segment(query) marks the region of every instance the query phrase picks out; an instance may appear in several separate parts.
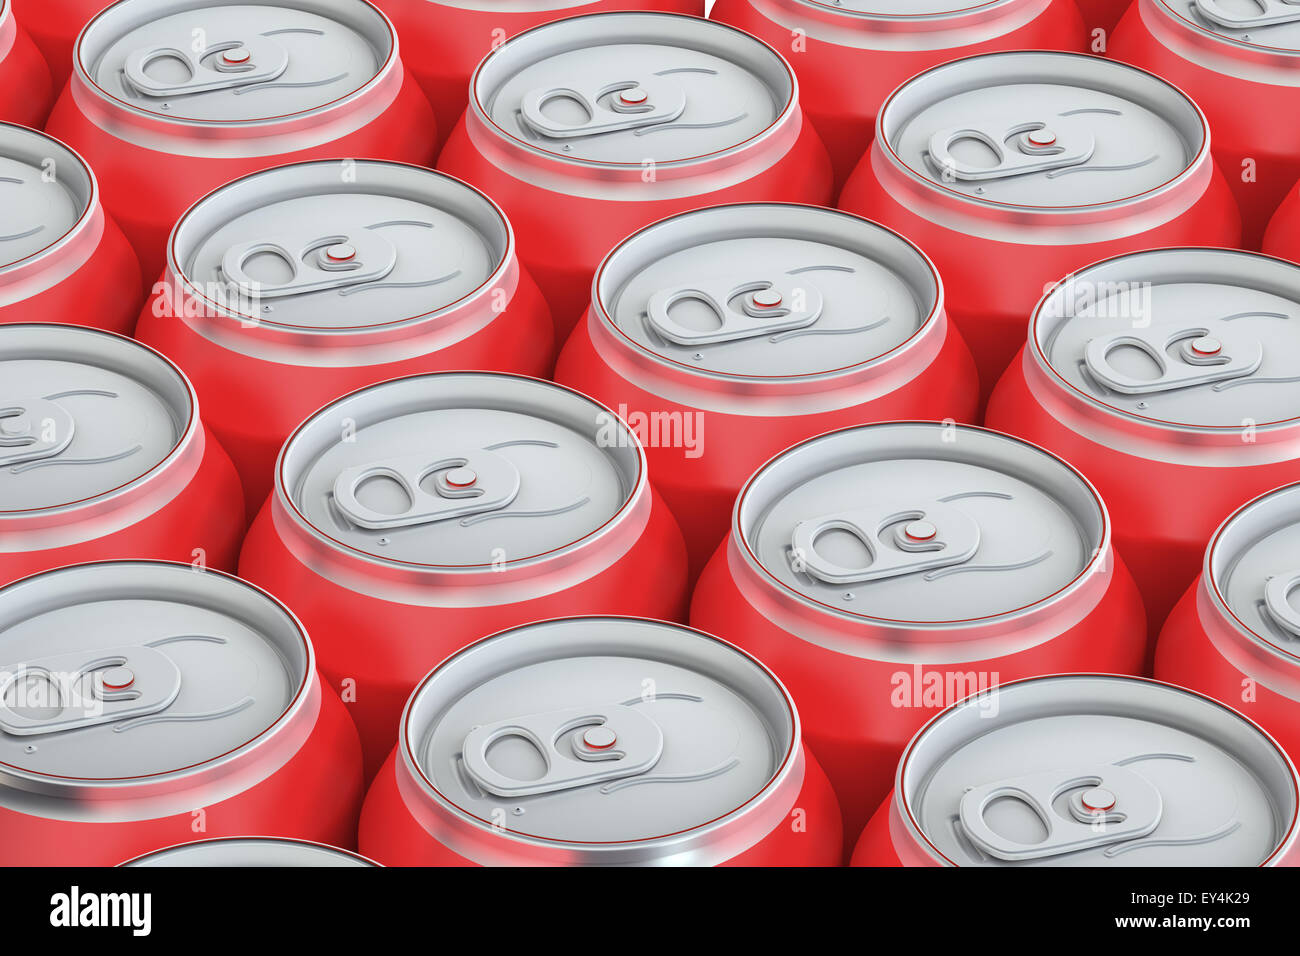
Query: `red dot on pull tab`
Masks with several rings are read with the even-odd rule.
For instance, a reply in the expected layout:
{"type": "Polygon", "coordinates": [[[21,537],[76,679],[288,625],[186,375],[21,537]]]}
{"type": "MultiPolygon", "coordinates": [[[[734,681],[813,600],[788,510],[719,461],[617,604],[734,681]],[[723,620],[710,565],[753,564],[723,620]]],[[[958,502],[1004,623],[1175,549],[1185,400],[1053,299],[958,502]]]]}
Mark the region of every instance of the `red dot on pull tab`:
{"type": "Polygon", "coordinates": [[[754,292],[751,298],[756,307],[768,309],[777,307],[781,305],[783,300],[781,294],[774,289],[766,289],[754,292]]]}
{"type": "Polygon", "coordinates": [[[1116,804],[1116,798],[1113,793],[1102,788],[1096,788],[1085,791],[1080,798],[1082,806],[1090,812],[1098,813],[1111,810],[1116,804]]]}
{"type": "Polygon", "coordinates": [[[1032,145],[1042,147],[1050,146],[1055,144],[1057,139],[1054,133],[1044,129],[1043,130],[1033,131],[1028,134],[1028,142],[1032,145]]]}
{"type": "Polygon", "coordinates": [[[645,103],[648,99],[648,94],[645,90],[638,88],[633,88],[621,92],[619,96],[621,102],[628,105],[640,105],[645,103]]]}
{"type": "Polygon", "coordinates": [[[446,483],[450,486],[461,488],[473,486],[477,480],[477,476],[475,472],[468,468],[455,468],[447,472],[445,476],[446,483]]]}
{"type": "Polygon", "coordinates": [[[928,541],[934,539],[937,534],[937,528],[930,522],[917,520],[912,522],[905,526],[904,533],[907,538],[916,541],[928,541]]]}
{"type": "Polygon", "coordinates": [[[128,688],[134,683],[135,676],[127,667],[113,667],[103,672],[101,679],[104,687],[109,690],[120,690],[128,688]]]}
{"type": "Polygon", "coordinates": [[[345,244],[336,244],[325,249],[326,257],[332,261],[341,262],[349,261],[356,257],[356,251],[351,245],[345,244]]]}
{"type": "Polygon", "coordinates": [[[241,65],[247,63],[251,58],[251,53],[246,49],[238,48],[227,51],[223,55],[223,61],[232,65],[241,65]]]}
{"type": "Polygon", "coordinates": [[[583,742],[589,749],[600,750],[608,749],[616,743],[617,739],[615,732],[607,726],[603,725],[590,728],[583,734],[583,742]]]}
{"type": "Polygon", "coordinates": [[[1191,346],[1193,351],[1202,355],[1214,355],[1219,354],[1222,350],[1222,344],[1216,339],[1207,336],[1198,338],[1192,341],[1191,346]]]}

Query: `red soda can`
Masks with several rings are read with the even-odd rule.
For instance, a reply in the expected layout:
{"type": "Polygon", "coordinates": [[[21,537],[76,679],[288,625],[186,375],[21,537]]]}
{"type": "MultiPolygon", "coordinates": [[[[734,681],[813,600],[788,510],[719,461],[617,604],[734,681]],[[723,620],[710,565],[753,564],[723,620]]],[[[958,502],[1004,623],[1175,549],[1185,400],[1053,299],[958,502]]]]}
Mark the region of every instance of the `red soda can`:
{"type": "Polygon", "coordinates": [[[525,4],[485,4],[476,0],[375,0],[393,22],[405,48],[421,52],[408,66],[434,108],[439,130],[445,137],[466,110],[470,77],[481,59],[510,37],[539,25],[574,15],[636,9],[704,16],[704,0],[534,0],[525,4]]]}
{"type": "Polygon", "coordinates": [[[126,334],[133,329],[141,298],[138,261],[125,237],[101,205],[97,181],[90,167],[66,145],[27,127],[0,123],[0,199],[5,213],[0,242],[0,323],[69,322],[126,334]]]}
{"type": "Polygon", "coordinates": [[[1286,317],[1300,314],[1300,266],[1254,254],[1230,250],[1186,248],[1148,251],[1106,260],[1068,277],[1043,299],[1033,316],[1028,346],[1007,371],[989,403],[986,424],[1033,440],[1081,467],[1100,490],[1114,519],[1116,545],[1131,567],[1144,597],[1153,641],[1168,612],[1198,574],[1207,542],[1220,522],[1249,498],[1296,478],[1300,463],[1300,400],[1293,388],[1300,329],[1286,317]]]}
{"type": "Polygon", "coordinates": [[[708,634],[665,622],[632,618],[576,617],[529,624],[483,639],[440,663],[418,686],[403,714],[399,741],[367,795],[358,832],[360,850],[385,865],[667,865],[836,866],[841,862],[841,819],[829,781],[801,740],[799,712],[783,686],[765,666],[739,649],[708,634]]]}
{"type": "Polygon", "coordinates": [[[318,677],[308,636],[291,613],[266,593],[223,573],[167,562],[127,561],[75,565],[27,578],[0,590],[0,683],[0,865],[109,865],[201,835],[236,836],[252,832],[352,846],[363,787],[357,734],[337,696],[318,677]]]}
{"type": "Polygon", "coordinates": [[[113,213],[139,255],[146,282],[151,283],[163,270],[170,230],[190,205],[221,184],[270,166],[301,160],[352,156],[429,164],[437,141],[431,109],[414,80],[405,74],[392,24],[366,0],[284,0],[258,5],[238,5],[215,0],[120,0],[96,16],[78,37],[72,75],[46,127],[82,153],[98,173],[106,208],[113,213]]]}
{"type": "Polygon", "coordinates": [[[10,0],[21,25],[39,50],[48,66],[53,82],[53,90],[56,95],[67,82],[71,70],[75,42],[82,28],[98,13],[110,4],[113,0],[10,0]]]}
{"type": "Polygon", "coordinates": [[[936,710],[1003,681],[1073,668],[1133,673],[1142,665],[1146,631],[1141,600],[1128,572],[1112,548],[1109,518],[1102,500],[1084,477],[1056,457],[1017,438],[982,429],[938,423],[883,423],[833,432],[796,446],[764,465],[738,495],[731,535],[702,574],[692,605],[691,624],[732,641],[769,664],[799,704],[806,739],[834,784],[844,814],[847,849],[890,789],[897,760],[908,740],[936,710]]]}
{"type": "Polygon", "coordinates": [[[1109,55],[1149,70],[1186,91],[1206,113],[1214,133],[1213,152],[1237,200],[1243,220],[1243,243],[1246,248],[1258,249],[1268,222],[1289,188],[1300,175],[1300,131],[1291,123],[1277,123],[1275,117],[1294,115],[1300,108],[1300,87],[1294,78],[1300,62],[1300,8],[1281,0],[1265,0],[1235,6],[1230,0],[1196,0],[1187,3],[1168,0],[1136,0],[1114,33],[1109,55]]]}
{"type": "Polygon", "coordinates": [[[1202,575],[1177,604],[1160,635],[1155,658],[1155,676],[1201,691],[1243,712],[1275,737],[1293,758],[1300,753],[1300,659],[1295,642],[1300,635],[1300,549],[1300,485],[1292,484],[1268,493],[1246,504],[1220,527],[1208,546],[1202,575]]]}
{"type": "Polygon", "coordinates": [[[180,370],[155,351],[123,337],[72,325],[0,325],[0,584],[65,564],[114,558],[162,558],[233,571],[244,527],[244,505],[237,475],[226,454],[200,421],[198,398],[180,370]]]}
{"type": "Polygon", "coordinates": [[[878,110],[888,95],[900,84],[923,71],[958,56],[1003,50],[1056,49],[1079,51],[1086,49],[1084,22],[1073,0],[940,0],[920,4],[908,0],[716,0],[711,16],[761,38],[787,57],[798,76],[804,109],[830,151],[837,187],[845,181],[871,142],[878,110]]]}
{"type": "Polygon", "coordinates": [[[312,841],[257,837],[229,837],[195,841],[177,845],[139,856],[120,865],[130,867],[204,868],[267,867],[321,868],[372,867],[378,865],[356,853],[312,841]]]}
{"type": "Polygon", "coordinates": [[[801,112],[796,79],[785,60],[765,44],[729,26],[687,16],[647,13],[607,13],[567,19],[529,30],[501,45],[484,59],[473,75],[469,108],[439,157],[438,167],[480,187],[502,205],[516,230],[522,259],[548,299],[561,343],[589,303],[594,269],[618,242],[649,223],[693,208],[726,202],[779,200],[829,206],[832,194],[830,164],[823,144],[801,112]]]}
{"type": "Polygon", "coordinates": [[[1279,206],[1270,222],[1262,244],[1263,252],[1300,263],[1300,185],[1294,185],[1279,206]]]}
{"type": "Polygon", "coordinates": [[[976,420],[978,378],[966,345],[946,319],[941,279],[925,255],[897,234],[852,215],[817,207],[777,204],[743,204],[695,210],[655,224],[624,241],[601,265],[594,284],[595,302],[562,353],[556,378],[616,410],[645,446],[655,487],[663,494],[685,534],[694,578],[727,534],[735,494],[760,464],[791,445],[829,430],[863,422],[907,418],[976,420]]]}
{"type": "Polygon", "coordinates": [[[54,101],[54,89],[49,68],[27,31],[17,21],[9,0],[0,0],[0,120],[37,128],[42,125],[54,101]]]}
{"type": "Polygon", "coordinates": [[[1005,684],[961,702],[934,718],[910,743],[898,767],[895,789],[863,833],[852,860],[854,866],[943,866],[1233,867],[1297,865],[1297,774],[1291,760],[1263,730],[1237,712],[1185,688],[1146,679],[1109,675],[1061,674],[1005,684]]]}
{"type": "Polygon", "coordinates": [[[569,389],[526,377],[486,373],[440,373],[399,379],[355,392],[320,410],[288,439],[278,461],[274,493],[251,527],[240,559],[240,573],[288,602],[311,630],[324,678],[341,692],[360,730],[369,778],[393,747],[403,706],[417,682],[442,658],[487,634],[519,624],[572,612],[617,613],[672,619],[684,615],[687,594],[685,549],[676,523],[648,480],[645,455],[633,432],[607,408],[569,389]]]}
{"type": "Polygon", "coordinates": [[[1105,257],[1157,246],[1197,244],[1236,246],[1241,234],[1233,197],[1210,153],[1210,129],[1197,106],[1174,86],[1131,66],[1086,55],[1028,52],[991,54],[958,60],[924,73],[895,90],[880,112],[876,139],[844,189],[840,207],[874,218],[917,243],[934,261],[944,279],[950,315],[972,348],[986,393],[1024,343],[1026,319],[1047,288],[1069,272],[1105,257]]]}
{"type": "Polygon", "coordinates": [[[175,228],[168,250],[168,270],[140,318],[135,335],[173,358],[191,377],[207,411],[206,419],[241,473],[250,520],[271,492],[276,454],[292,430],[322,405],[359,387],[407,374],[461,368],[549,375],[553,364],[553,329],[548,308],[517,259],[512,229],[498,207],[476,190],[445,175],[403,164],[352,160],[299,163],[257,173],[220,188],[190,209],[175,228]]]}
{"type": "MultiPolygon", "coordinates": [[[[1095,31],[1101,30],[1109,34],[1115,27],[1127,9],[1133,4],[1133,0],[1075,0],[1088,30],[1095,37],[1095,31]]],[[[1105,52],[1098,49],[1096,52],[1105,52]]]]}

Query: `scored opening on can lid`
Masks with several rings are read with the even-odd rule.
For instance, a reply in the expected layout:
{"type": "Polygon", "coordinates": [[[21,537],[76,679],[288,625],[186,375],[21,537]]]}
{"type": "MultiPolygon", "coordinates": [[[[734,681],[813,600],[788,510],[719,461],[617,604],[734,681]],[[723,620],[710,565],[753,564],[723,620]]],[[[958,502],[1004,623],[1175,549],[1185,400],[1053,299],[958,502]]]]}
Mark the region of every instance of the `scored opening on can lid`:
{"type": "Polygon", "coordinates": [[[732,27],[691,16],[650,13],[602,13],[569,18],[533,28],[505,42],[481,61],[471,81],[471,107],[498,134],[548,157],[582,163],[641,166],[694,160],[735,149],[760,136],[794,109],[797,85],[787,62],[770,46],[732,27]]]}
{"type": "Polygon", "coordinates": [[[899,765],[895,800],[905,822],[927,854],[956,865],[1165,866],[1253,866],[1269,862],[1294,843],[1298,785],[1294,766],[1276,743],[1257,726],[1224,705],[1183,688],[1140,678],[1092,675],[1058,675],[1005,684],[944,710],[913,739],[899,765]]]}
{"type": "Polygon", "coordinates": [[[1074,208],[1124,202],[1169,185],[1187,173],[1209,144],[1209,128],[1197,106],[1174,86],[1138,68],[1093,56],[1050,52],[1006,52],[966,57],[925,71],[893,91],[878,115],[878,138],[890,160],[932,187],[981,205],[1047,208],[1074,208]]]}
{"type": "Polygon", "coordinates": [[[1173,248],[1139,252],[1102,261],[1065,278],[1039,303],[1032,321],[1033,358],[1062,385],[1112,414],[1159,426],[1234,430],[1282,425],[1300,420],[1300,382],[1295,375],[1300,359],[1300,265],[1243,251],[1205,248],[1173,248]]]}
{"type": "Polygon", "coordinates": [[[1181,0],[1176,4],[1163,0],[1158,0],[1151,8],[1187,28],[1201,34],[1208,34],[1224,44],[1287,54],[1300,52],[1300,6],[1286,0],[1251,0],[1244,2],[1229,0],[1181,0]]]}
{"type": "Polygon", "coordinates": [[[307,868],[340,867],[371,867],[379,865],[355,853],[325,844],[302,840],[265,837],[238,837],[196,841],[163,849],[131,859],[120,865],[132,867],[281,867],[307,868]]]}
{"type": "Polygon", "coordinates": [[[229,575],[168,562],[129,561],[76,565],[26,578],[0,590],[0,775],[13,788],[70,797],[87,787],[148,783],[162,777],[185,777],[229,758],[277,728],[307,688],[314,667],[312,651],[297,620],[268,594],[229,575]]]}
{"type": "Polygon", "coordinates": [[[90,169],[81,157],[60,142],[32,129],[0,122],[0,206],[4,211],[4,222],[0,229],[0,272],[40,255],[73,231],[96,205],[97,187],[90,169]]]}
{"type": "Polygon", "coordinates": [[[700,375],[754,378],[818,376],[851,369],[876,360],[903,346],[933,319],[941,302],[939,276],[923,253],[896,233],[852,215],[818,207],[783,204],[742,204],[694,210],[657,223],[627,239],[608,256],[597,273],[594,286],[599,318],[638,348],[661,361],[700,375]]]}
{"type": "Polygon", "coordinates": [[[177,367],[155,351],[125,337],[75,326],[48,324],[0,325],[0,517],[72,506],[98,499],[136,483],[171,458],[197,427],[197,403],[191,386],[177,367]]]}
{"type": "Polygon", "coordinates": [[[725,834],[741,811],[776,795],[789,776],[800,741],[797,712],[785,689],[763,665],[725,641],[679,625],[631,618],[590,617],[541,622],[506,631],[468,647],[439,665],[415,691],[404,713],[400,745],[405,762],[440,811],[491,834],[493,841],[570,845],[569,854],[640,843],[645,856],[618,862],[649,862],[686,849],[708,856],[702,838],[738,849],[725,834]]]}
{"type": "Polygon", "coordinates": [[[365,0],[281,0],[226,4],[216,0],[121,0],[102,11],[80,32],[75,51],[75,68],[95,92],[121,106],[177,123],[235,123],[273,120],[318,111],[360,91],[378,77],[395,55],[396,41],[390,24],[380,11],[365,0]]]}
{"type": "Polygon", "coordinates": [[[777,585],[824,612],[902,624],[954,624],[1013,614],[1058,595],[1087,574],[1109,543],[1106,509],[1087,480],[1059,458],[1016,438],[983,429],[933,422],[908,422],[859,426],[832,432],[795,446],[766,463],[742,490],[735,507],[734,530],[743,555],[777,585]]]}
{"type": "Polygon", "coordinates": [[[495,567],[542,557],[576,546],[609,525],[624,511],[645,478],[644,454],[635,436],[614,413],[580,393],[537,379],[493,373],[440,373],[394,380],[357,391],[323,408],[299,428],[281,450],[276,492],[297,518],[330,543],[387,562],[449,569],[495,567]]]}
{"type": "Polygon", "coordinates": [[[196,203],[173,230],[169,251],[171,263],[191,288],[214,308],[257,319],[258,326],[344,332],[421,319],[458,303],[490,285],[513,251],[513,236],[503,213],[489,198],[461,181],[427,169],[399,163],[348,160],[346,178],[340,160],[299,163],[262,171],[227,184],[196,203]]]}

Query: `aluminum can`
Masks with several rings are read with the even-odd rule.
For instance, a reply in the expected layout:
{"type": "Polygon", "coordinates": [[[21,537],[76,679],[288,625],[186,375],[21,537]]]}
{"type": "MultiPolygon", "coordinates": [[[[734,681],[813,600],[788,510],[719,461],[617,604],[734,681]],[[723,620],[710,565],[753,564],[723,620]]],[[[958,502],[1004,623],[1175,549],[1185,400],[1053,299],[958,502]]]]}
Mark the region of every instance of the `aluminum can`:
{"type": "Polygon", "coordinates": [[[23,579],[0,590],[0,682],[0,865],[108,865],[200,836],[237,836],[251,832],[352,846],[362,790],[358,736],[337,696],[317,677],[312,646],[296,617],[269,595],[229,575],[169,562],[127,561],[74,565],[23,579]]]}
{"type": "Polygon", "coordinates": [[[289,438],[278,460],[275,490],[251,528],[240,559],[240,574],[287,601],[313,634],[323,676],[342,694],[361,732],[369,779],[393,748],[402,709],[417,682],[445,656],[496,630],[567,613],[624,613],[668,619],[684,616],[687,593],[685,548],[675,520],[649,483],[645,455],[633,432],[607,408],[569,389],[526,377],[486,373],[443,373],[400,379],[357,391],[320,410],[289,438]]]}
{"type": "Polygon", "coordinates": [[[0,0],[0,120],[31,127],[40,127],[44,122],[54,101],[54,89],[49,68],[26,29],[17,21],[10,0],[0,0]]]}
{"type": "Polygon", "coordinates": [[[1006,684],[958,704],[938,715],[912,740],[898,765],[896,787],[863,833],[852,860],[854,866],[1234,867],[1296,865],[1297,779],[1294,764],[1271,737],[1240,713],[1186,688],[1141,678],[1088,674],[1060,674],[1006,684]]]}
{"type": "Polygon", "coordinates": [[[180,370],[155,351],[124,337],[72,325],[0,325],[0,584],[66,564],[115,558],[159,558],[226,570],[234,568],[244,527],[244,506],[238,477],[226,453],[203,425],[197,396],[180,370]]]}
{"type": "Polygon", "coordinates": [[[879,106],[898,85],[927,69],[960,56],[1004,50],[1039,49],[1085,51],[1085,23],[1072,0],[891,0],[716,0],[711,16],[763,39],[786,57],[798,76],[804,108],[825,143],[832,158],[837,188],[843,184],[871,142],[879,106]]]}
{"type": "Polygon", "coordinates": [[[488,637],[442,662],[419,684],[403,714],[400,741],[367,794],[359,830],[360,850],[387,865],[672,865],[833,866],[841,863],[841,820],[830,783],[801,739],[799,713],[780,681],[762,664],[734,646],[707,634],[664,622],[632,618],[576,617],[526,625],[488,637]]]}
{"type": "Polygon", "coordinates": [[[262,867],[321,868],[373,867],[377,864],[355,853],[316,842],[265,837],[230,837],[196,841],[178,845],[139,856],[120,865],[129,867],[174,868],[258,868],[262,867]]]}
{"type": "Polygon", "coordinates": [[[4,211],[4,235],[0,235],[0,325],[21,322],[68,322],[126,334],[133,328],[141,300],[139,267],[135,255],[119,228],[102,207],[96,176],[82,158],[60,142],[27,127],[0,123],[0,198],[4,211]]]}
{"type": "Polygon", "coordinates": [[[438,168],[475,184],[503,206],[517,233],[521,258],[549,300],[561,343],[589,304],[594,270],[614,245],[649,223],[693,208],[726,202],[775,200],[831,205],[831,167],[823,144],[801,112],[797,81],[787,62],[767,45],[731,27],[693,17],[650,13],[606,13],[566,19],[527,31],[501,45],[481,62],[471,80],[469,107],[439,157],[438,168]]]}
{"type": "Polygon", "coordinates": [[[1292,387],[1300,348],[1300,327],[1286,320],[1300,313],[1300,266],[1235,250],[1182,248],[1147,251],[1104,261],[1066,278],[1040,303],[1033,316],[1028,346],[1007,371],[989,404],[986,424],[1033,440],[1083,469],[1103,495],[1114,519],[1116,546],[1131,566],[1145,600],[1152,641],[1170,610],[1199,572],[1206,545],[1218,524],[1249,498],[1292,480],[1300,473],[1300,399],[1292,387]]]}
{"type": "Polygon", "coordinates": [[[56,95],[66,83],[72,68],[73,51],[76,39],[82,28],[98,13],[110,4],[111,0],[9,0],[22,27],[32,39],[46,62],[53,81],[53,90],[56,95]]]}
{"type": "Polygon", "coordinates": [[[927,71],[895,90],[881,110],[875,140],[840,196],[841,207],[880,221],[916,242],[934,261],[944,279],[950,315],[972,348],[986,393],[1025,341],[1025,323],[1035,303],[1060,277],[1101,258],[1158,246],[1198,244],[1236,246],[1240,240],[1239,218],[1231,192],[1210,153],[1210,129],[1198,107],[1177,88],[1137,68],[1092,56],[1030,52],[990,54],[959,60],[927,71]]]}
{"type": "Polygon", "coordinates": [[[46,127],[85,156],[98,174],[104,200],[139,255],[146,283],[152,284],[165,266],[167,237],[186,208],[221,184],[270,166],[310,159],[356,157],[430,164],[436,138],[431,108],[400,62],[397,37],[385,16],[365,0],[288,0],[242,5],[213,0],[120,0],[97,15],[78,36],[71,75],[46,127]]]}
{"type": "Polygon", "coordinates": [[[941,279],[925,255],[895,233],[847,213],[807,206],[756,203],[699,209],[652,225],[620,244],[596,272],[593,304],[567,343],[555,377],[618,411],[645,445],[654,484],[670,505],[686,537],[694,577],[727,535],[735,494],[759,465],[792,444],[836,428],[869,421],[915,418],[975,421],[979,387],[974,364],[958,332],[947,322],[941,279]]]}
{"type": "Polygon", "coordinates": [[[1109,35],[1129,7],[1133,4],[1133,0],[1077,0],[1077,4],[1082,14],[1086,27],[1095,39],[1097,29],[1109,35]]]}
{"type": "Polygon", "coordinates": [[[1300,635],[1300,614],[1297,610],[1300,582],[1300,485],[1291,484],[1270,492],[1244,505],[1219,528],[1207,548],[1202,574],[1175,607],[1160,635],[1155,657],[1155,676],[1198,690],[1241,711],[1274,736],[1293,759],[1300,754],[1300,659],[1295,642],[1300,635]]]}
{"type": "Polygon", "coordinates": [[[481,193],[450,177],[413,166],[385,162],[333,160],[294,164],[258,173],[224,186],[197,203],[179,222],[169,243],[167,272],[142,313],[135,335],[173,358],[190,375],[207,411],[207,422],[232,457],[242,477],[250,519],[272,491],[275,458],[288,434],[319,407],[359,387],[408,374],[453,369],[486,369],[546,377],[553,369],[553,330],[548,307],[516,257],[513,231],[499,208],[481,193]]]}
{"type": "Polygon", "coordinates": [[[691,624],[732,641],[766,662],[790,690],[803,718],[804,736],[835,786],[845,818],[846,851],[891,787],[899,754],[928,717],[957,700],[1005,681],[1075,668],[1130,674],[1141,668],[1147,631],[1140,597],[1126,568],[1112,548],[1110,521],[1102,500],[1084,477],[1050,453],[1019,439],[975,427],[916,422],[870,425],[833,432],[796,446],[763,466],[739,493],[730,536],[702,574],[692,603],[691,624]]]}
{"type": "Polygon", "coordinates": [[[1263,251],[1268,254],[1288,259],[1294,262],[1300,262],[1300,184],[1295,184],[1280,204],[1270,221],[1262,245],[1263,251]]]}

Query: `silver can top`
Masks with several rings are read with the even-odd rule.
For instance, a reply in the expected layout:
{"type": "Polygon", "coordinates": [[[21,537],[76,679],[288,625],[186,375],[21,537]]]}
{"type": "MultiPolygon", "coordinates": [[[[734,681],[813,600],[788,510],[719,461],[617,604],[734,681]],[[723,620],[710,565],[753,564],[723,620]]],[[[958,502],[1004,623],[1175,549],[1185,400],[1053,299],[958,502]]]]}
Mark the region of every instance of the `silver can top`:
{"type": "Polygon", "coordinates": [[[96,183],[83,160],[60,142],[26,127],[0,123],[0,208],[4,208],[4,219],[0,229],[0,272],[26,262],[48,250],[71,232],[96,203],[96,183]]]}
{"type": "Polygon", "coordinates": [[[940,18],[952,15],[967,15],[1023,4],[1025,0],[801,0],[811,6],[828,8],[836,13],[853,16],[905,21],[924,18],[940,18]]]}
{"type": "Polygon", "coordinates": [[[1286,53],[1300,52],[1300,6],[1290,0],[1183,0],[1156,0],[1154,6],[1184,27],[1198,33],[1211,35],[1228,45],[1286,53]]]}
{"type": "Polygon", "coordinates": [[[357,854],[327,845],[308,841],[263,837],[240,837],[205,840],[170,847],[132,859],[121,865],[132,867],[183,867],[187,868],[266,867],[319,868],[338,867],[372,867],[378,865],[357,854]]]}
{"type": "Polygon", "coordinates": [[[1297,773],[1283,750],[1254,724],[1224,705],[1181,688],[1144,679],[1112,676],[1062,675],[1006,684],[970,698],[941,713],[912,740],[897,770],[896,808],[930,857],[963,866],[1251,866],[1265,864],[1292,844],[1297,813],[1297,773]]]}

